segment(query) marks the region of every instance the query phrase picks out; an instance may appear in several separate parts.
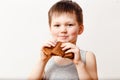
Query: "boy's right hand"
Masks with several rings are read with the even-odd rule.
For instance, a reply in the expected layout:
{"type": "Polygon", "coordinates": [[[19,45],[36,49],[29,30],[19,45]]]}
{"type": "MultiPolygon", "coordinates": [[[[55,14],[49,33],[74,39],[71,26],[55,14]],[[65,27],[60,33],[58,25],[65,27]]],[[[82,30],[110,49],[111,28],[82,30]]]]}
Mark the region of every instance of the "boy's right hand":
{"type": "Polygon", "coordinates": [[[43,62],[47,62],[51,57],[51,55],[47,55],[41,50],[45,47],[55,47],[55,46],[57,42],[58,41],[53,40],[49,40],[51,41],[48,41],[42,45],[40,53],[40,58],[43,62]]]}

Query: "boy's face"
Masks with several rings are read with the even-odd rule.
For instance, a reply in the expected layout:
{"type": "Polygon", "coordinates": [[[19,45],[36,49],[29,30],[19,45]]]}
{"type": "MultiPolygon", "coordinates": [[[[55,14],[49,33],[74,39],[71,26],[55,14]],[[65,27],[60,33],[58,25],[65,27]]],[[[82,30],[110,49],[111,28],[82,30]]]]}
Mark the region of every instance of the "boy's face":
{"type": "Polygon", "coordinates": [[[52,35],[55,40],[63,42],[69,42],[76,43],[77,37],[80,33],[81,35],[81,31],[83,31],[82,25],[79,25],[76,19],[76,18],[75,14],[66,13],[62,13],[62,14],[57,15],[59,14],[53,14],[51,19],[51,23],[50,30],[52,35]]]}

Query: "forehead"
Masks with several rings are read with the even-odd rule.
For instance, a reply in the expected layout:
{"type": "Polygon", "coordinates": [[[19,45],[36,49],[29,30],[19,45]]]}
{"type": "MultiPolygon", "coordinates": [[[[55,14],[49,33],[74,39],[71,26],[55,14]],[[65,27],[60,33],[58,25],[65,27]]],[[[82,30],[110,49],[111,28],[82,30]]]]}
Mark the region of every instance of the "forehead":
{"type": "Polygon", "coordinates": [[[52,21],[54,18],[63,18],[63,19],[67,18],[75,20],[77,20],[76,17],[75,13],[70,13],[64,12],[66,13],[53,13],[51,17],[52,21]]]}

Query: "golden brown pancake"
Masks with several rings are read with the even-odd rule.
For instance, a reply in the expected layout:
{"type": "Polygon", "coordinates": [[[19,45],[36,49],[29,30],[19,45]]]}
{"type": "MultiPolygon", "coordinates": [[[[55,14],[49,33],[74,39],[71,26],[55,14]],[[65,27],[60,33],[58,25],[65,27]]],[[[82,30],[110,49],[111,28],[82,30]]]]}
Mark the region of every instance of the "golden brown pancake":
{"type": "Polygon", "coordinates": [[[59,56],[66,58],[73,59],[74,58],[74,54],[72,53],[66,53],[65,55],[65,51],[63,51],[61,47],[60,47],[62,43],[63,42],[57,42],[56,46],[54,47],[45,47],[41,50],[46,54],[44,55],[48,55],[59,56]]]}

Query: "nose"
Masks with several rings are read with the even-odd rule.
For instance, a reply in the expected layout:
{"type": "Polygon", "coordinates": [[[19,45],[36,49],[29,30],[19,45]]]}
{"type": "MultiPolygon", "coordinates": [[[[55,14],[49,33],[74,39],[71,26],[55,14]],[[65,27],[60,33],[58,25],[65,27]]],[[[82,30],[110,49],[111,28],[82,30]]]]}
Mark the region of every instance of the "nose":
{"type": "Polygon", "coordinates": [[[60,30],[62,33],[66,33],[67,32],[67,28],[64,26],[63,25],[60,29],[60,30]]]}

